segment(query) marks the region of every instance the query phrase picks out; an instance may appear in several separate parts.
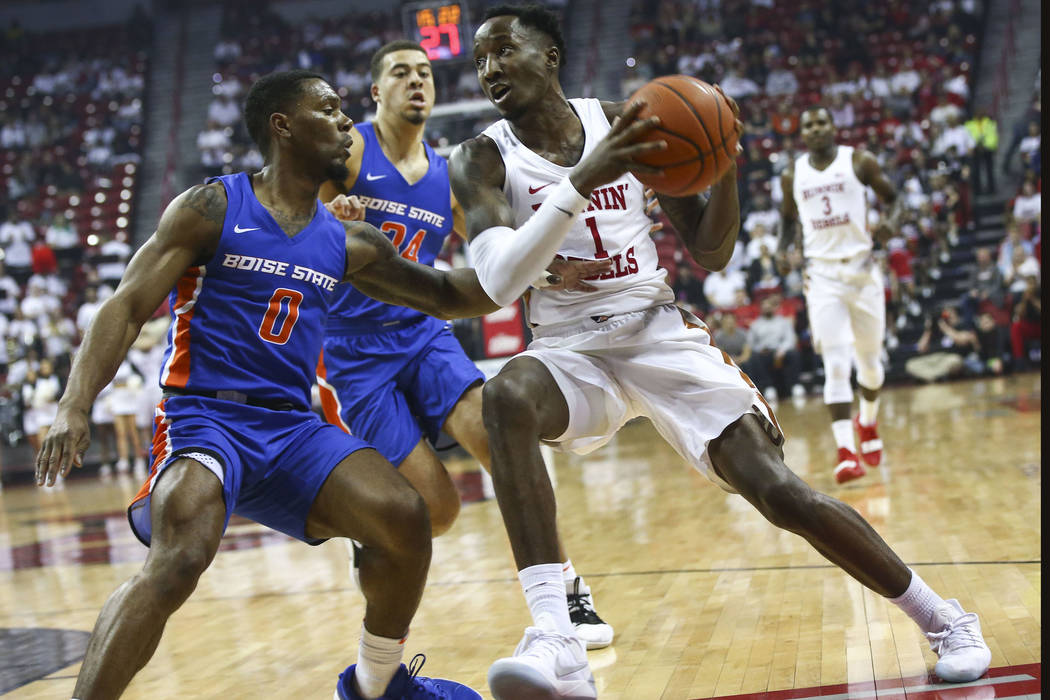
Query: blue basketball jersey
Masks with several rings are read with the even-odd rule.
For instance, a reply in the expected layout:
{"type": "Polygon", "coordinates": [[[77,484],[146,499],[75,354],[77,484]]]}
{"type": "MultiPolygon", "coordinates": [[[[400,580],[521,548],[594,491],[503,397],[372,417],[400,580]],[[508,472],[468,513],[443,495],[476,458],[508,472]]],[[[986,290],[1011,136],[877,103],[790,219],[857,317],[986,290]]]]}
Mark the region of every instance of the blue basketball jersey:
{"type": "MultiPolygon", "coordinates": [[[[350,193],[359,197],[366,208],[365,220],[387,235],[403,257],[432,266],[448,235],[453,229],[453,220],[447,162],[428,145],[423,143],[430,165],[425,175],[411,186],[383,152],[370,122],[356,126],[365,142],[360,171],[350,193]]],[[[422,319],[424,315],[415,310],[373,300],[349,284],[342,284],[337,289],[329,320],[329,331],[350,330],[361,331],[373,327],[377,330],[400,321],[399,326],[422,319]]]]}
{"type": "Polygon", "coordinates": [[[228,204],[218,250],[204,265],[189,268],[170,293],[170,304],[173,321],[160,378],[161,385],[195,391],[236,391],[256,398],[284,401],[308,407],[329,308],[336,285],[345,274],[345,228],[319,202],[312,222],[290,239],[255,197],[249,174],[239,173],[210,179],[224,185],[228,204]]]}

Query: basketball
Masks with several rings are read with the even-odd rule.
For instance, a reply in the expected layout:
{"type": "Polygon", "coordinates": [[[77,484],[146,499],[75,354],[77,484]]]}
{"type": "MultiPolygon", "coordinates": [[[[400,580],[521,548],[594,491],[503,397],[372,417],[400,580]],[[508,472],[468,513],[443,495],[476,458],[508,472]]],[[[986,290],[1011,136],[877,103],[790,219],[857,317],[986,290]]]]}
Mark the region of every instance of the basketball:
{"type": "Polygon", "coordinates": [[[727,100],[711,85],[691,76],[674,75],[657,78],[645,84],[632,94],[627,103],[642,98],[646,103],[637,118],[642,119],[656,115],[662,122],[640,140],[665,140],[669,148],[640,156],[637,161],[663,169],[663,175],[633,173],[642,183],[658,192],[674,196],[683,196],[698,193],[708,188],[723,175],[735,159],[738,138],[735,129],[735,116],[727,100]]]}

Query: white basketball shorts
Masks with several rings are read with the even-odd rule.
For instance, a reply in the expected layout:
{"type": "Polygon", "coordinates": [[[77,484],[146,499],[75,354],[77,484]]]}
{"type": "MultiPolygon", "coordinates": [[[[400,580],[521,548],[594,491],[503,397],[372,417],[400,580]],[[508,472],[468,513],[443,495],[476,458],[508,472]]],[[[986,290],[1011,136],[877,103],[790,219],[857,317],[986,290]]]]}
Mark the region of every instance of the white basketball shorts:
{"type": "Polygon", "coordinates": [[[607,443],[624,423],[637,416],[648,416],[662,437],[691,465],[728,492],[736,492],[713,470],[706,446],[741,416],[754,412],[762,418],[771,440],[779,447],[784,438],[772,410],[748,378],[723,351],[713,345],[706,325],[700,319],[670,303],[641,311],[535,328],[533,341],[521,355],[537,358],[551,373],[569,406],[569,422],[565,433],[549,443],[558,450],[585,454],[607,443]]]}
{"type": "Polygon", "coordinates": [[[846,344],[863,352],[881,352],[885,333],[885,293],[881,272],[868,253],[846,262],[811,259],[807,261],[804,288],[814,349],[819,354],[822,348],[846,344]]]}

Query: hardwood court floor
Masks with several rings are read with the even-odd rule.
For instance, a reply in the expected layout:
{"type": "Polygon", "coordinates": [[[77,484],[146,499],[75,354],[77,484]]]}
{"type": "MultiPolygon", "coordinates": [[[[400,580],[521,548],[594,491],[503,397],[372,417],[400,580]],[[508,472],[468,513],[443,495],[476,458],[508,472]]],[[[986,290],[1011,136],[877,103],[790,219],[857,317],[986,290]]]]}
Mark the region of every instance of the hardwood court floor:
{"type": "MultiPolygon", "coordinates": [[[[740,498],[727,494],[687,467],[644,421],[628,425],[613,443],[586,458],[558,454],[554,460],[563,537],[573,560],[592,586],[598,610],[617,629],[614,647],[589,653],[602,699],[677,700],[922,676],[936,661],[918,630],[903,614],[826,562],[799,538],[771,527],[740,498]]],[[[799,407],[782,400],[777,412],[787,435],[787,462],[810,483],[857,508],[934,589],[980,615],[995,667],[1036,663],[1040,660],[1040,382],[1038,375],[886,390],[880,421],[886,446],[884,466],[841,488],[832,480],[833,443],[821,398],[812,396],[799,407]]],[[[171,619],[156,654],[127,691],[126,698],[330,698],[337,674],[356,657],[363,601],[347,575],[347,557],[341,541],[310,549],[243,520],[232,523],[225,545],[191,599],[171,619]]],[[[137,484],[74,479],[61,492],[12,487],[0,493],[0,631],[8,640],[0,649],[0,692],[11,698],[70,698],[85,637],[109,591],[138,570],[146,550],[131,536],[122,510],[137,484]]],[[[407,644],[407,655],[427,653],[424,674],[461,680],[489,696],[484,678],[492,660],[511,653],[529,619],[495,502],[487,501],[465,505],[454,530],[436,541],[429,584],[407,644]]]]}

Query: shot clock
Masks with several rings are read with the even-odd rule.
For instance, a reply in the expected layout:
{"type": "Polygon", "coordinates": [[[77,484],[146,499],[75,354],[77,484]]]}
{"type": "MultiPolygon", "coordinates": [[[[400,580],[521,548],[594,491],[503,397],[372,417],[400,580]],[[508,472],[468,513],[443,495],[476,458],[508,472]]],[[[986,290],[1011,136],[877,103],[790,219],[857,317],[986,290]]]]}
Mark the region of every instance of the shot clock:
{"type": "Polygon", "coordinates": [[[469,55],[469,44],[472,40],[467,11],[466,3],[434,0],[410,3],[402,7],[403,22],[406,34],[419,42],[431,61],[452,60],[463,58],[469,55]]]}

